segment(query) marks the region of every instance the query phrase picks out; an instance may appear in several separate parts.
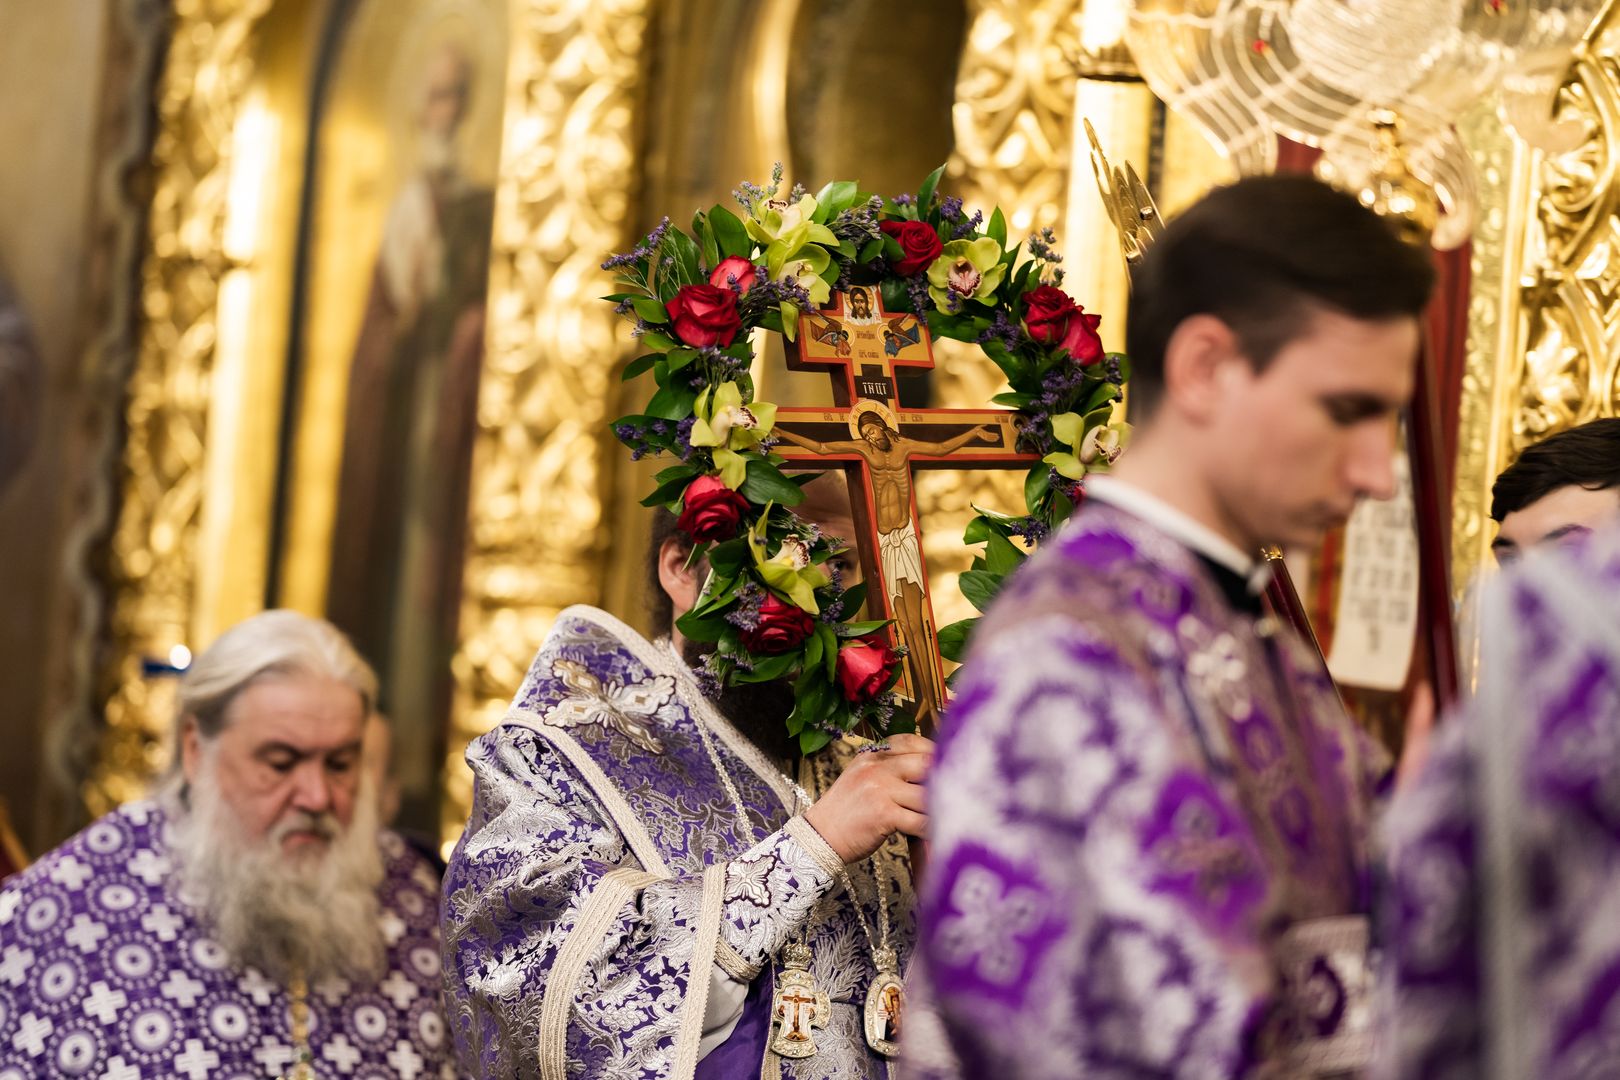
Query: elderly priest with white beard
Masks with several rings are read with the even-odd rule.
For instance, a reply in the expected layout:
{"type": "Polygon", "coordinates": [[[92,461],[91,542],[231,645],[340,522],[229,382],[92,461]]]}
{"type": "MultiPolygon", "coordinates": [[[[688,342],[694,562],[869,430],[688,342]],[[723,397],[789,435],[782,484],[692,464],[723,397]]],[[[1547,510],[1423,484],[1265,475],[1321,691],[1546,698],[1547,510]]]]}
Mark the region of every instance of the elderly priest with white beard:
{"type": "Polygon", "coordinates": [[[156,797],[108,813],[0,889],[0,1079],[78,1075],[116,1080],[150,1077],[453,1077],[441,1007],[437,880],[429,864],[379,824],[374,780],[361,765],[361,740],[377,683],[370,668],[330,624],[286,611],[271,611],[234,626],[197,660],[181,681],[174,767],[156,797]]]}

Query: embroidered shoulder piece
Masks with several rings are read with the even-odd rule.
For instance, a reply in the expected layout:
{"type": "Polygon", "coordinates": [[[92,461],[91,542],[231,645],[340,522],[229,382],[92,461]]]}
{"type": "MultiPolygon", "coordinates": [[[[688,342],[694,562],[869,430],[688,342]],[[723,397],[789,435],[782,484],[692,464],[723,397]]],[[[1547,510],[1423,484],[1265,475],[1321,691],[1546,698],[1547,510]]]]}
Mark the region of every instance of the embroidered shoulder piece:
{"type": "Polygon", "coordinates": [[[669,675],[659,675],[634,683],[605,682],[581,663],[564,658],[553,661],[553,673],[571,693],[547,708],[541,718],[543,723],[560,728],[600,725],[606,730],[620,734],[645,751],[656,754],[663,754],[663,746],[655,735],[651,721],[659,710],[672,699],[676,681],[669,675]]]}

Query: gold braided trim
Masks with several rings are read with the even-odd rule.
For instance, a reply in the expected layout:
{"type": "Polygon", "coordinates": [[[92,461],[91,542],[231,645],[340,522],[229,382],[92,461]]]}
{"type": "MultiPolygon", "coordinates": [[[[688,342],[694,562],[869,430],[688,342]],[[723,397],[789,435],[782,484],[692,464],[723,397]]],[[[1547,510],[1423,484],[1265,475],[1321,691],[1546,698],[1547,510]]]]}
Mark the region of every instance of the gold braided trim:
{"type": "Polygon", "coordinates": [[[720,863],[709,867],[704,871],[701,903],[696,929],[696,940],[689,967],[687,999],[681,1011],[677,1037],[674,1076],[675,1080],[692,1080],[697,1066],[711,980],[710,971],[717,961],[728,864],[720,863]]]}
{"type": "Polygon", "coordinates": [[[844,863],[837,854],[801,814],[789,820],[786,824],[784,831],[805,849],[834,882],[839,881],[844,871],[844,863]]]}
{"type": "Polygon", "coordinates": [[[558,728],[545,724],[537,714],[521,708],[511,708],[505,715],[502,723],[517,724],[534,730],[573,765],[600,800],[643,868],[660,877],[672,876],[646,828],[617,787],[583,747],[570,735],[558,728]]]}
{"type": "Polygon", "coordinates": [[[553,964],[542,999],[538,1053],[541,1080],[566,1080],[566,1032],[578,983],[594,949],[608,932],[624,906],[637,892],[659,879],[658,875],[628,868],[619,868],[604,875],[581,908],[578,920],[562,946],[553,964]]]}
{"type": "Polygon", "coordinates": [[[762,971],[762,966],[749,965],[734,948],[722,936],[717,943],[715,963],[733,979],[742,983],[750,983],[762,971]]]}

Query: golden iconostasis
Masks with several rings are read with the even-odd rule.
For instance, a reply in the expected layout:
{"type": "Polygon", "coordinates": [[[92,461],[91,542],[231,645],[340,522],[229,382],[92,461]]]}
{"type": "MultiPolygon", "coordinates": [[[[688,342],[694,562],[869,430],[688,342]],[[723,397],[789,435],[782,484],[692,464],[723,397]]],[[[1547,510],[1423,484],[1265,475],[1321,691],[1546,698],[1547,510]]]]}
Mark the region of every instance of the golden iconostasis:
{"type": "MultiPolygon", "coordinates": [[[[333,617],[379,668],[396,741],[405,825],[453,837],[471,794],[460,752],[498,717],[553,616],[569,603],[597,603],[640,623],[646,463],[631,464],[609,436],[630,342],[602,295],[613,290],[600,262],[657,223],[724,200],[741,179],[763,180],[776,160],[811,188],[840,177],[889,194],[910,190],[942,160],[948,188],[972,205],[1001,205],[1014,235],[1055,228],[1077,300],[1102,315],[1105,344],[1121,349],[1125,284],[1116,238],[1099,201],[1081,121],[1090,120],[1110,157],[1134,162],[1169,214],[1232,173],[1195,127],[1163,108],[1117,59],[1124,4],[1047,0],[216,0],[177,8],[161,25],[150,199],[138,254],[140,283],[109,554],[102,569],[108,649],[85,673],[95,749],[79,777],[92,810],[135,796],[162,759],[174,684],[153,669],[265,605],[284,605],[333,617]]],[[[1516,146],[1488,109],[1469,116],[1464,133],[1481,166],[1483,207],[1471,265],[1467,368],[1460,397],[1454,538],[1456,580],[1478,566],[1488,537],[1481,514],[1490,477],[1530,434],[1614,409],[1611,136],[1616,67],[1606,52],[1576,72],[1564,104],[1589,131],[1565,159],[1546,160],[1516,146]]],[[[953,581],[968,559],[959,538],[973,503],[1008,503],[994,475],[935,471],[917,481],[926,553],[941,622],[962,616],[953,581]]],[[[935,405],[983,406],[1000,380],[991,364],[942,350],[927,389],[935,405]]],[[[766,353],[757,374],[772,399],[811,405],[820,386],[804,390],[766,353]]]]}

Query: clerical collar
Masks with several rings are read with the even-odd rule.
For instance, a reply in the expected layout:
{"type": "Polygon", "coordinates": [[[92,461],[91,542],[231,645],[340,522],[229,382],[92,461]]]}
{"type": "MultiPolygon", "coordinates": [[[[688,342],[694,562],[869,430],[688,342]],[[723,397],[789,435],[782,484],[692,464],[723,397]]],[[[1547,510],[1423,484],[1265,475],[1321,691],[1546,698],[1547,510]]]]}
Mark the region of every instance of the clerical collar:
{"type": "Polygon", "coordinates": [[[1094,498],[1141,519],[1187,548],[1207,567],[1230,605],[1236,610],[1259,614],[1261,595],[1267,576],[1264,561],[1249,555],[1228,540],[1161,498],[1118,478],[1104,475],[1086,477],[1085,490],[1087,498],[1094,498]]]}

